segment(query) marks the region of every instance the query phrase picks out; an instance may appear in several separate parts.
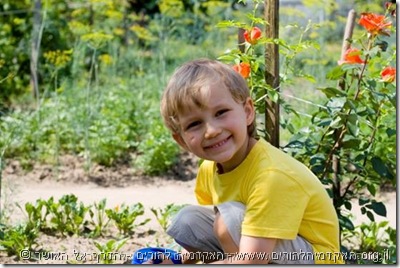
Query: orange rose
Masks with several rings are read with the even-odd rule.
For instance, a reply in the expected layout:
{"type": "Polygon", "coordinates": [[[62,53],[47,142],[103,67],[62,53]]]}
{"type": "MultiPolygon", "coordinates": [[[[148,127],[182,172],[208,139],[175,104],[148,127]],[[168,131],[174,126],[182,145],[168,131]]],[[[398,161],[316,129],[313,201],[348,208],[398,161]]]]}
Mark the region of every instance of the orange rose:
{"type": "Polygon", "coordinates": [[[396,68],[389,66],[387,66],[382,70],[381,75],[383,81],[386,82],[390,83],[394,81],[396,76],[396,68]]]}
{"type": "Polygon", "coordinates": [[[257,27],[253,27],[250,31],[246,30],[244,33],[244,37],[245,41],[253,45],[257,43],[258,39],[260,39],[262,35],[262,31],[257,27]]]}
{"type": "Polygon", "coordinates": [[[345,53],[343,62],[342,60],[337,63],[340,65],[347,63],[348,64],[362,64],[366,62],[364,61],[360,58],[361,52],[359,49],[353,48],[349,48],[345,53]]]}
{"type": "Polygon", "coordinates": [[[247,78],[250,76],[250,70],[251,72],[250,64],[248,63],[242,62],[242,63],[234,65],[233,68],[235,71],[242,75],[242,77],[247,78]]]}
{"type": "Polygon", "coordinates": [[[390,36],[389,30],[391,27],[392,22],[386,20],[385,16],[381,15],[377,15],[372,13],[361,13],[361,17],[359,21],[359,24],[364,27],[367,31],[373,35],[381,34],[384,35],[390,36]]]}

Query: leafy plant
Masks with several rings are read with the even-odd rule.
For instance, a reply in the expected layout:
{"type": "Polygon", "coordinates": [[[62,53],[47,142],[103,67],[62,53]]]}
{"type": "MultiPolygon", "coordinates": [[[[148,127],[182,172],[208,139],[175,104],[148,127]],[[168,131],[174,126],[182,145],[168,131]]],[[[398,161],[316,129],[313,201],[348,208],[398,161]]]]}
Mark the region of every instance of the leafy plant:
{"type": "MultiPolygon", "coordinates": [[[[47,205],[47,201],[42,199],[38,199],[35,204],[28,202],[25,205],[25,211],[27,212],[27,216],[28,220],[27,224],[36,225],[39,229],[41,231],[47,231],[48,228],[47,223],[47,216],[49,215],[49,211],[47,205]]],[[[23,210],[18,204],[17,206],[23,211],[23,210]]]]}
{"type": "Polygon", "coordinates": [[[133,233],[135,227],[144,225],[151,219],[144,219],[142,222],[135,224],[137,217],[144,214],[144,207],[141,203],[137,203],[130,206],[123,204],[121,206],[117,206],[113,209],[106,209],[105,211],[107,215],[114,223],[118,229],[120,233],[124,235],[133,233]]]}
{"type": "Polygon", "coordinates": [[[54,202],[54,198],[52,197],[48,200],[46,205],[50,213],[50,222],[55,226],[54,228],[62,234],[60,235],[65,235],[80,234],[86,224],[85,219],[86,214],[89,208],[85,206],[81,201],[78,205],[78,198],[73,194],[68,195],[64,195],[58,202],[54,202]]]}
{"type": "Polygon", "coordinates": [[[1,226],[0,231],[1,236],[0,243],[1,248],[6,251],[9,256],[16,255],[19,259],[21,250],[32,251],[37,244],[37,241],[39,230],[38,226],[32,223],[27,223],[25,224],[21,224],[14,227],[7,227],[3,225],[1,226]]]}
{"type": "Polygon", "coordinates": [[[355,256],[361,256],[350,261],[360,264],[391,264],[396,263],[397,257],[397,233],[396,229],[390,227],[388,221],[383,221],[379,223],[375,222],[363,223],[352,230],[345,230],[343,233],[343,241],[347,243],[354,248],[355,256]],[[355,237],[358,241],[354,241],[355,237]],[[357,246],[353,244],[357,242],[357,246]]]}
{"type": "Polygon", "coordinates": [[[97,203],[96,201],[93,206],[88,211],[91,219],[88,225],[92,225],[94,228],[91,232],[92,237],[97,237],[102,235],[110,220],[107,216],[106,211],[106,199],[103,199],[97,203]]]}
{"type": "Polygon", "coordinates": [[[173,217],[177,212],[184,207],[186,206],[184,205],[178,205],[171,203],[173,204],[168,204],[163,208],[152,208],[150,209],[151,211],[155,216],[158,222],[161,226],[164,231],[166,231],[171,222],[171,221],[173,217]]]}
{"type": "Polygon", "coordinates": [[[172,138],[159,119],[155,119],[149,126],[149,132],[146,136],[144,140],[139,144],[138,148],[139,154],[138,158],[135,162],[136,165],[144,171],[144,173],[151,175],[156,175],[164,173],[178,160],[177,157],[179,152],[179,148],[172,140],[172,138]]]}
{"type": "Polygon", "coordinates": [[[336,84],[318,89],[325,94],[327,100],[324,107],[314,114],[307,134],[303,133],[295,135],[287,147],[299,154],[299,147],[303,148],[301,159],[306,162],[323,183],[329,185],[329,193],[334,201],[342,230],[355,228],[352,223],[342,212],[343,207],[351,211],[350,199],[358,199],[361,206],[361,212],[374,221],[373,213],[386,217],[386,211],[384,203],[375,200],[375,196],[380,187],[384,182],[392,180],[395,175],[395,170],[392,161],[394,150],[389,147],[394,144],[393,130],[396,123],[391,112],[395,107],[396,92],[394,83],[395,71],[391,65],[395,58],[395,49],[389,46],[385,47],[381,44],[388,44],[380,35],[390,35],[391,31],[389,18],[383,15],[377,15],[370,13],[362,13],[358,23],[364,27],[363,21],[370,20],[369,16],[378,17],[381,22],[376,24],[377,28],[369,29],[350,42],[349,47],[337,66],[327,73],[327,79],[336,84]],[[388,145],[386,156],[377,150],[381,141],[388,145]],[[388,69],[392,70],[390,77],[384,77],[384,73],[388,69]],[[355,48],[358,43],[362,49],[355,48]],[[379,138],[385,136],[385,139],[379,138]]]}
{"type": "Polygon", "coordinates": [[[113,239],[110,240],[104,244],[101,244],[95,241],[94,242],[95,245],[98,250],[100,250],[97,257],[98,262],[102,264],[113,264],[115,260],[119,260],[120,257],[118,253],[119,249],[126,243],[129,238],[127,238],[117,241],[113,239]]]}

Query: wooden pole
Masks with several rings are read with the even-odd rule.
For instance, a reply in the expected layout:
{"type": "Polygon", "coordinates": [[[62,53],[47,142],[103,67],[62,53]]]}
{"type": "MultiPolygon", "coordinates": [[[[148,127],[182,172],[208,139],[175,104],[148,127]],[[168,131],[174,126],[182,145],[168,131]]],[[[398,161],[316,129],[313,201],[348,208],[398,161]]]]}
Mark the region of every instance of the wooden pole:
{"type": "MultiPolygon", "coordinates": [[[[353,9],[349,11],[346,24],[343,38],[342,49],[340,59],[342,61],[344,60],[345,52],[350,48],[351,44],[350,40],[352,38],[355,21],[356,13],[353,9]]],[[[340,190],[341,187],[340,182],[338,175],[340,172],[340,163],[338,157],[334,154],[332,157],[333,179],[335,183],[335,195],[339,196],[341,195],[340,190]]],[[[344,78],[338,81],[338,86],[340,90],[345,90],[345,83],[344,78]]],[[[334,148],[336,151],[340,150],[340,143],[334,148]]],[[[335,132],[335,137],[339,137],[337,136],[340,135],[338,129],[335,132]]]]}
{"type": "MultiPolygon", "coordinates": [[[[339,210],[340,206],[335,204],[341,203],[341,182],[339,177],[340,171],[341,173],[340,161],[337,154],[333,154],[332,159],[332,163],[333,179],[334,183],[332,191],[333,191],[333,201],[337,210],[339,210]]],[[[342,49],[340,59],[342,61],[344,60],[345,52],[352,46],[350,41],[352,37],[355,23],[356,13],[353,9],[349,11],[346,24],[343,38],[342,49]]],[[[344,78],[338,81],[338,88],[345,91],[345,83],[344,78]]],[[[334,135],[337,141],[339,136],[341,131],[335,130],[334,135]]],[[[334,150],[339,153],[342,144],[337,144],[334,150]]],[[[340,240],[341,233],[340,229],[339,238],[339,242],[340,240]]],[[[340,211],[336,212],[340,215],[340,211]]]]}
{"type": "Polygon", "coordinates": [[[32,94],[34,98],[39,99],[38,76],[37,72],[38,60],[39,48],[40,44],[39,40],[40,32],[40,28],[42,21],[41,11],[42,7],[41,0],[34,0],[33,19],[33,24],[32,33],[31,46],[30,67],[31,77],[30,81],[32,89],[32,94]]]}
{"type": "MultiPolygon", "coordinates": [[[[279,108],[279,104],[266,97],[265,102],[266,102],[265,115],[265,128],[267,136],[266,139],[274,146],[279,148],[279,126],[280,128],[279,119],[280,115],[279,108]]],[[[277,44],[267,44],[265,48],[265,80],[268,85],[275,90],[279,91],[279,49],[277,44]]],[[[265,0],[264,5],[264,11],[265,19],[268,23],[265,30],[266,38],[270,38],[274,39],[279,38],[279,0],[265,0]]]]}
{"type": "Polygon", "coordinates": [[[351,44],[351,42],[349,41],[352,37],[355,23],[356,13],[353,9],[349,11],[346,24],[345,29],[342,46],[341,55],[341,60],[344,60],[344,57],[346,50],[350,48],[351,44]]]}
{"type": "Polygon", "coordinates": [[[244,34],[245,30],[243,28],[239,28],[238,31],[238,45],[239,49],[243,54],[245,51],[245,43],[244,34]]]}

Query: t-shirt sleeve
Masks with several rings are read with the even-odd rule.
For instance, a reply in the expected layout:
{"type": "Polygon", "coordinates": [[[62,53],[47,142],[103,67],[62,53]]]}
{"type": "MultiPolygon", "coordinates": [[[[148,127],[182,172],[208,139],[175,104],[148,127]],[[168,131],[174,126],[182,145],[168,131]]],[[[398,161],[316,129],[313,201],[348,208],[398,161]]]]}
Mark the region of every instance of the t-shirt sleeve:
{"type": "Polygon", "coordinates": [[[246,206],[246,212],[242,227],[242,234],[252,236],[285,239],[296,239],[304,213],[310,198],[301,185],[289,176],[279,171],[268,171],[259,174],[249,186],[250,187],[249,194],[246,206]]]}
{"type": "Polygon", "coordinates": [[[211,188],[213,172],[212,162],[208,161],[203,161],[199,168],[196,180],[195,191],[195,195],[199,204],[204,205],[212,205],[213,203],[211,191],[211,188]]]}

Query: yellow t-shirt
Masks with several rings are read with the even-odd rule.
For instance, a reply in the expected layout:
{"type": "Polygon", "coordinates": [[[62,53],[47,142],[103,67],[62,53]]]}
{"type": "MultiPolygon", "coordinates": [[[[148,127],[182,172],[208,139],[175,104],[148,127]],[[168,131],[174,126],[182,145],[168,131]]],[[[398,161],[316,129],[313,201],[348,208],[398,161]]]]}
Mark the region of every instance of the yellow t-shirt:
{"type": "Polygon", "coordinates": [[[332,201],[321,183],[315,175],[300,162],[262,139],[259,139],[243,162],[232,171],[218,175],[215,162],[211,161],[205,161],[201,164],[197,177],[195,191],[196,197],[199,203],[205,205],[215,205],[229,201],[237,201],[245,204],[246,210],[242,226],[242,234],[250,236],[294,240],[298,234],[304,238],[313,246],[315,263],[342,263],[339,246],[339,230],[338,219],[332,201]]]}

